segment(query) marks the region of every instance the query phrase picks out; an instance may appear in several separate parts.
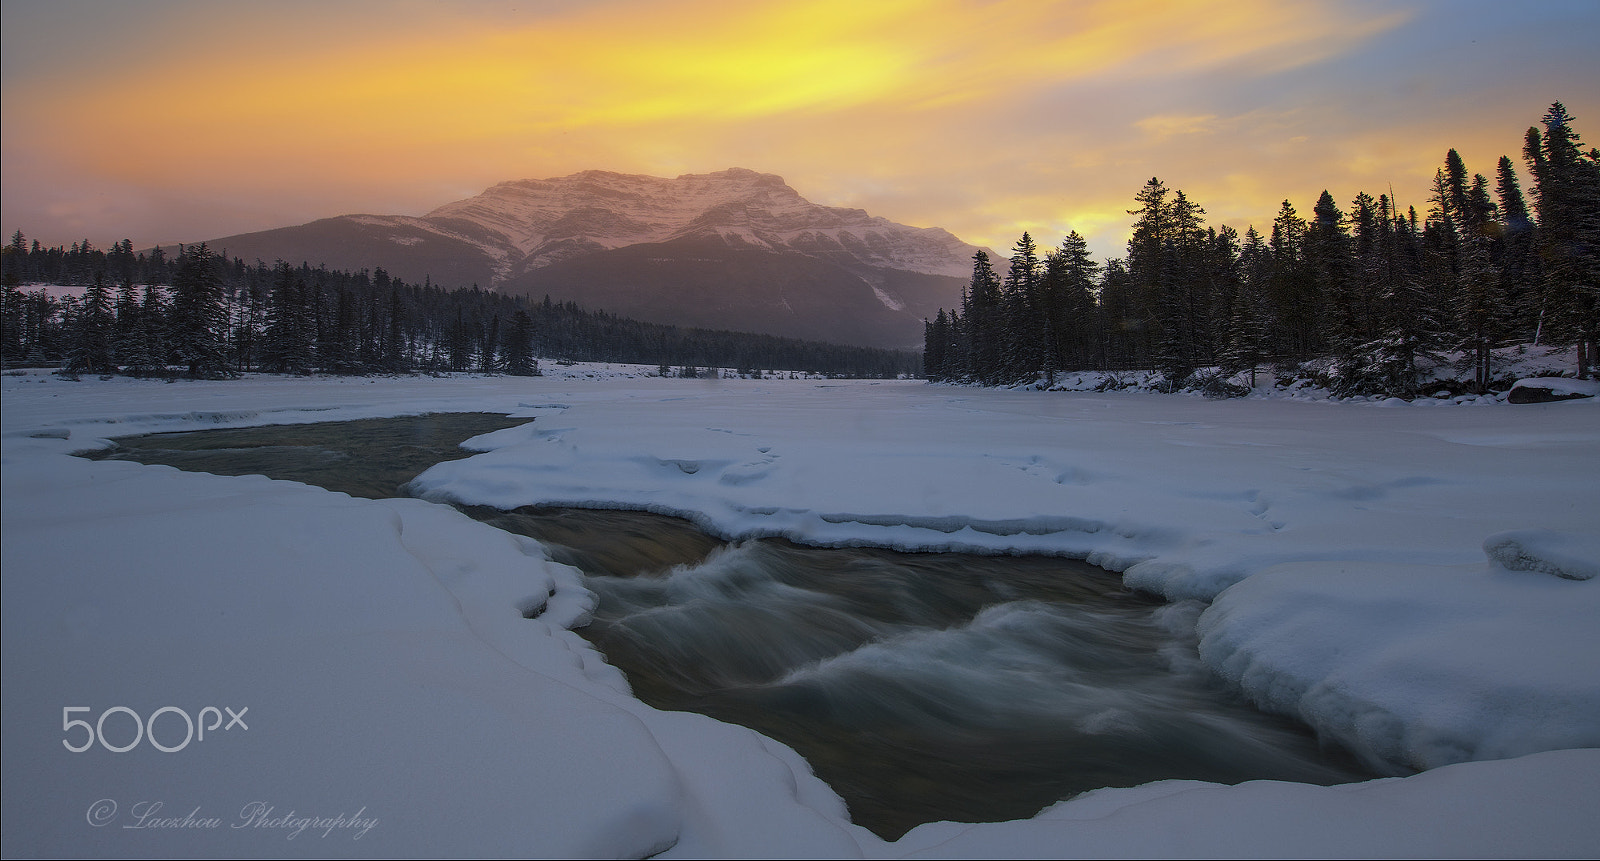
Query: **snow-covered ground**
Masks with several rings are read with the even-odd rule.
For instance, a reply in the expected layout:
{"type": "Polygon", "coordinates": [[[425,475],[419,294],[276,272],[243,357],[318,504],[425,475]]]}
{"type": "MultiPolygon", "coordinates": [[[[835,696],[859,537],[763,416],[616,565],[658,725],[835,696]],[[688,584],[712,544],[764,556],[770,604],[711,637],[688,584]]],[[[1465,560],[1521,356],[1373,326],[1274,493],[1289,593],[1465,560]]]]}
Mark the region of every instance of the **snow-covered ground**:
{"type": "Polygon", "coordinates": [[[41,372],[2,376],[4,849],[5,855],[260,856],[309,851],[334,855],[975,857],[1236,856],[1592,856],[1600,842],[1600,581],[1600,413],[1596,401],[1458,406],[959,389],[911,383],[651,379],[633,369],[576,366],[543,378],[251,379],[224,382],[64,381],[41,372]],[[814,543],[1083,555],[1172,600],[1200,600],[1201,658],[1268,708],[1292,713],[1355,750],[1396,777],[1335,788],[1258,781],[1235,787],[1177,781],[1088,793],[1019,823],[928,824],[889,844],[850,823],[840,801],[789,749],[747,730],[690,714],[657,712],[629,696],[623,678],[573,632],[593,600],[574,571],[547,561],[538,546],[421,500],[370,501],[261,477],[228,478],[67,456],[111,435],[462,410],[502,411],[534,421],[475,439],[480,455],[434,467],[416,485],[425,496],[507,506],[540,503],[618,506],[684,514],[728,538],[779,534],[814,543]]]}

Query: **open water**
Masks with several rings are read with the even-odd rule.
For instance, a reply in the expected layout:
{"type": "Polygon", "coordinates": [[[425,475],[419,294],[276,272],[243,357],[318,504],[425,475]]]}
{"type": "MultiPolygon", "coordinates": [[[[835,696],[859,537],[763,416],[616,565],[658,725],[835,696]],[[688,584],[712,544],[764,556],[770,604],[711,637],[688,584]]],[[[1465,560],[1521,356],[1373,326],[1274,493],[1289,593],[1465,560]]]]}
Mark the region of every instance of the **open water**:
{"type": "MultiPolygon", "coordinates": [[[[1290,720],[1261,713],[1213,677],[1197,658],[1193,621],[1204,607],[1196,602],[1169,604],[1123,588],[1119,577],[1079,561],[1045,557],[899,553],[885,550],[812,548],[776,538],[726,543],[679,519],[638,512],[463,507],[471,517],[545,542],[553,558],[580,568],[601,600],[594,621],[582,631],[628,678],[637,697],[658,708],[693,711],[748,726],[794,747],[847,802],[854,820],[891,840],[923,821],[999,821],[1030,816],[1051,803],[1091,789],[1173,778],[1235,783],[1261,778],[1333,785],[1373,776],[1290,720]]],[[[524,422],[490,414],[453,414],[149,435],[118,440],[119,448],[92,455],[229,475],[262,474],[371,498],[403,495],[406,482],[434,463],[469,455],[457,445],[471,436],[524,422]]]]}

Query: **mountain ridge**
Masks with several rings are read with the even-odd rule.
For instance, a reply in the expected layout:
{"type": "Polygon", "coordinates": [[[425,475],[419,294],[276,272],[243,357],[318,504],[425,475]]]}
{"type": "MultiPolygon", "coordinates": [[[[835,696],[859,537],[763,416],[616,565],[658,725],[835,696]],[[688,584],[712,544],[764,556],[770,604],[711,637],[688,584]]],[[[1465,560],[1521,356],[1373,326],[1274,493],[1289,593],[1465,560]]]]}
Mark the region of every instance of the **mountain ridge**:
{"type": "Polygon", "coordinates": [[[921,321],[957,304],[979,246],[969,245],[943,229],[905,226],[863,210],[810,203],[779,176],[739,167],[720,171],[666,178],[591,169],[564,177],[503,181],[472,197],[440,205],[422,216],[355,214],[208,241],[231,256],[352,269],[381,268],[408,281],[430,280],[454,286],[480,285],[499,292],[568,301],[614,313],[677,323],[878,346],[910,348],[921,343],[921,321]]]}

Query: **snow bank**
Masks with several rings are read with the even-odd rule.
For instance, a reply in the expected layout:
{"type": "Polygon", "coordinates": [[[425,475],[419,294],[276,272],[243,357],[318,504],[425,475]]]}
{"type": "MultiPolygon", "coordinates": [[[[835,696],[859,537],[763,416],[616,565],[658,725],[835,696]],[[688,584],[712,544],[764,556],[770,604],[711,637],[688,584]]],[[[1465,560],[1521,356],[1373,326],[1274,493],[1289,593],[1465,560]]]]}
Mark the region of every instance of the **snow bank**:
{"type": "Polygon", "coordinates": [[[655,713],[628,695],[623,676],[569,629],[593,606],[575,570],[550,562],[536,543],[418,500],[358,499],[261,477],[221,478],[123,462],[90,462],[65,455],[79,444],[11,426],[14,391],[7,393],[4,449],[4,853],[8,856],[277,856],[307,842],[315,852],[359,856],[641,857],[674,847],[693,856],[763,855],[775,838],[798,854],[836,857],[857,852],[841,801],[791,751],[745,729],[696,716],[655,713]],[[165,753],[184,739],[184,718],[170,710],[153,722],[152,739],[119,754],[99,744],[78,748],[89,730],[63,720],[85,720],[103,729],[111,749],[135,739],[134,717],[150,720],[165,708],[179,710],[197,722],[204,707],[232,708],[244,724],[165,753]]]}
{"type": "Polygon", "coordinates": [[[1557,377],[1536,377],[1517,380],[1508,393],[1508,400],[1517,403],[1530,403],[1583,398],[1593,398],[1600,395],[1600,381],[1557,377]]]}
{"type": "MultiPolygon", "coordinates": [[[[1484,561],[1485,537],[1537,528],[1567,536],[1594,535],[1600,432],[1592,402],[1440,410],[1343,403],[963,390],[912,384],[659,380],[591,367],[549,378],[313,379],[259,377],[233,382],[65,381],[43,374],[0,377],[0,479],[3,495],[5,854],[276,855],[288,844],[281,828],[229,828],[245,804],[262,800],[282,815],[378,819],[357,841],[351,828],[295,838],[333,855],[784,855],[1341,854],[1585,854],[1592,851],[1595,754],[1569,751],[1435,769],[1415,777],[1343,788],[1170,784],[1089,794],[1024,823],[925,826],[890,845],[849,824],[838,800],[787,747],[700,716],[654,712],[627,695],[620,676],[572,632],[591,600],[569,570],[548,561],[537,547],[418,500],[373,502],[259,477],[224,478],[66,456],[122,433],[475,409],[527,416],[531,424],[475,439],[483,454],[430,469],[417,483],[429,496],[500,505],[579,503],[686,513],[727,536],[783,534],[806,542],[1089,556],[1153,592],[1215,601],[1201,619],[1204,659],[1270,707],[1292,712],[1393,768],[1598,745],[1595,582],[1548,577],[1484,561]],[[147,718],[163,708],[247,707],[249,729],[215,734],[180,751],[70,752],[86,729],[63,724],[119,706],[147,718]],[[221,828],[124,829],[140,801],[223,819],[221,828]]],[[[1578,551],[1542,537],[1531,542],[1540,560],[1578,551]]],[[[106,732],[133,731],[126,712],[111,712],[106,732]]],[[[157,729],[168,745],[178,717],[168,711],[157,729]]]]}
{"type": "Polygon", "coordinates": [[[1560,533],[1545,529],[1529,529],[1498,533],[1485,540],[1483,548],[1490,560],[1512,571],[1534,571],[1573,580],[1591,580],[1600,572],[1600,531],[1587,534],[1560,533]]]}
{"type": "Polygon", "coordinates": [[[1466,566],[1419,566],[1323,562],[1279,565],[1224,591],[1199,620],[1201,658],[1264,707],[1303,719],[1323,736],[1341,742],[1377,770],[1398,773],[1472,760],[1496,759],[1561,748],[1600,747],[1600,611],[1600,590],[1593,585],[1509,572],[1482,563],[1466,566]]]}
{"type": "Polygon", "coordinates": [[[1161,858],[1165,857],[1362,858],[1456,857],[1461,858],[1574,857],[1592,856],[1600,830],[1591,818],[1578,823],[1562,811],[1578,799],[1592,799],[1600,788],[1600,751],[1574,751],[1539,755],[1516,760],[1447,767],[1412,777],[1330,787],[1259,781],[1228,787],[1189,781],[1165,781],[1134,788],[1100,790],[1052,807],[1026,822],[987,824],[930,823],[913,830],[891,847],[894,858],[1161,858]]]}

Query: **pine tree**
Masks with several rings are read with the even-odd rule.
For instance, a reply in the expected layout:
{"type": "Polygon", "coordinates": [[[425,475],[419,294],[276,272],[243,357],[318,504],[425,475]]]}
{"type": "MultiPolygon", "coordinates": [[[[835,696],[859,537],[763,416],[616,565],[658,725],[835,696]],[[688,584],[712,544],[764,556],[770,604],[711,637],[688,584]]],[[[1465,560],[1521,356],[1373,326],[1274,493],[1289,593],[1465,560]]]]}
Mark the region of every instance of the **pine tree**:
{"type": "Polygon", "coordinates": [[[981,250],[974,255],[974,268],[967,295],[967,305],[962,316],[966,322],[970,347],[970,371],[980,381],[987,385],[998,384],[1004,375],[1002,347],[1004,328],[1003,306],[1000,279],[994,271],[986,253],[981,250]]]}
{"type": "Polygon", "coordinates": [[[1108,370],[1141,367],[1148,357],[1146,326],[1138,306],[1138,292],[1123,260],[1119,258],[1106,260],[1099,290],[1099,317],[1102,322],[1099,367],[1108,370]]]}
{"type": "Polygon", "coordinates": [[[181,252],[173,278],[173,296],[170,313],[170,346],[174,357],[180,364],[187,364],[189,377],[214,379],[231,376],[226,364],[225,338],[229,320],[218,258],[203,243],[181,252]]]}
{"type": "Polygon", "coordinates": [[[308,375],[315,364],[314,346],[315,340],[313,310],[304,280],[288,264],[280,261],[274,271],[274,279],[268,300],[267,321],[263,338],[261,367],[266,372],[308,375]]]}
{"type": "Polygon", "coordinates": [[[381,366],[387,373],[403,373],[410,370],[405,347],[405,330],[408,314],[400,282],[388,280],[388,274],[379,269],[387,286],[376,288],[388,292],[388,301],[384,316],[385,324],[380,344],[381,352],[381,366]]]}
{"type": "Polygon", "coordinates": [[[933,322],[925,321],[925,333],[923,362],[924,376],[931,381],[944,381],[950,379],[947,367],[947,358],[950,348],[950,324],[944,309],[940,308],[933,322]]]}
{"type": "Polygon", "coordinates": [[[1349,282],[1346,286],[1346,297],[1355,326],[1358,342],[1365,342],[1376,336],[1380,328],[1378,321],[1378,297],[1384,276],[1386,231],[1391,227],[1387,223],[1387,201],[1381,203],[1362,191],[1352,202],[1348,220],[1350,231],[1350,261],[1349,282]]]}
{"type": "Polygon", "coordinates": [[[120,285],[114,305],[113,350],[116,361],[120,364],[126,364],[126,357],[132,354],[140,325],[138,295],[131,280],[127,280],[120,285]]]}
{"type": "Polygon", "coordinates": [[[359,299],[351,289],[337,287],[332,298],[332,313],[324,326],[315,351],[320,368],[325,372],[337,374],[363,373],[367,370],[359,356],[361,321],[358,305],[359,299]]]}
{"type": "Polygon", "coordinates": [[[1597,361],[1595,353],[1600,346],[1600,159],[1594,151],[1584,153],[1577,133],[1571,126],[1573,119],[1557,101],[1540,121],[1546,128],[1542,136],[1536,127],[1529,128],[1524,153],[1535,181],[1534,194],[1539,217],[1537,243],[1544,279],[1541,315],[1547,322],[1546,328],[1555,338],[1578,346],[1577,374],[1586,379],[1597,361]]]}
{"type": "Polygon", "coordinates": [[[1314,294],[1324,298],[1322,313],[1322,340],[1346,365],[1353,360],[1356,349],[1364,340],[1356,306],[1353,271],[1354,259],[1351,239],[1346,230],[1345,218],[1328,191],[1324,190],[1313,210],[1313,218],[1307,226],[1305,241],[1305,256],[1314,294]]]}
{"type": "Polygon", "coordinates": [[[495,314],[491,318],[490,323],[482,339],[479,350],[479,372],[487,374],[499,373],[504,367],[500,360],[500,348],[501,340],[499,315],[495,314]]]}
{"type": "Polygon", "coordinates": [[[1316,283],[1305,253],[1307,225],[1289,201],[1285,200],[1275,218],[1269,242],[1272,264],[1272,273],[1268,289],[1269,300],[1277,312],[1275,319],[1278,325],[1273,352],[1281,356],[1302,360],[1315,355],[1320,348],[1320,329],[1322,298],[1316,291],[1316,283]]]}
{"type": "Polygon", "coordinates": [[[533,343],[533,325],[529,316],[524,310],[519,309],[515,312],[505,338],[504,363],[506,373],[513,376],[535,376],[539,374],[537,362],[532,355],[533,343]]]}
{"type": "Polygon", "coordinates": [[[1472,214],[1469,202],[1467,169],[1457,151],[1453,148],[1447,151],[1444,168],[1436,172],[1436,203],[1442,215],[1458,230],[1469,230],[1476,226],[1471,223],[1472,214]]]}
{"type": "Polygon", "coordinates": [[[1250,374],[1250,388],[1256,387],[1258,367],[1268,359],[1273,325],[1266,295],[1271,276],[1271,254],[1259,233],[1252,227],[1247,230],[1239,256],[1240,275],[1227,322],[1222,364],[1223,370],[1232,373],[1248,370],[1250,374]]]}
{"type": "Polygon", "coordinates": [[[1046,370],[1053,372],[1059,369],[1084,368],[1091,364],[1098,339],[1095,332],[1097,321],[1094,294],[1096,277],[1100,268],[1093,260],[1083,236],[1073,230],[1063,241],[1059,249],[1047,255],[1044,272],[1040,282],[1041,308],[1046,334],[1046,370]]]}
{"type": "Polygon", "coordinates": [[[448,343],[448,362],[449,370],[457,372],[470,371],[472,354],[472,338],[464,316],[464,310],[458,304],[455,317],[447,330],[446,336],[448,343]]]}
{"type": "Polygon", "coordinates": [[[1041,265],[1036,245],[1029,234],[1025,231],[1014,247],[1007,275],[1002,287],[1001,333],[1003,376],[1013,380],[1020,380],[1039,371],[1043,363],[1043,344],[1045,336],[1038,294],[1041,265]]]}
{"type": "Polygon", "coordinates": [[[1457,332],[1461,333],[1458,346],[1470,355],[1473,366],[1474,385],[1477,392],[1485,393],[1492,379],[1492,350],[1497,344],[1500,336],[1497,311],[1501,301],[1498,276],[1491,265],[1489,239],[1481,234],[1465,236],[1458,246],[1457,332]]]}
{"type": "Polygon", "coordinates": [[[1535,340],[1538,335],[1539,261],[1534,247],[1535,230],[1510,157],[1502,156],[1498,164],[1496,192],[1499,199],[1500,226],[1499,237],[1501,249],[1498,262],[1501,295],[1507,317],[1505,328],[1512,337],[1521,340],[1535,340]]]}
{"type": "Polygon", "coordinates": [[[1203,226],[1204,209],[1188,199],[1182,190],[1174,191],[1169,217],[1170,233],[1164,249],[1155,316],[1163,330],[1157,360],[1173,385],[1183,381],[1198,367],[1211,359],[1204,332],[1215,298],[1216,279],[1213,265],[1215,234],[1203,226]]]}
{"type": "Polygon", "coordinates": [[[1165,372],[1170,383],[1177,384],[1198,366],[1202,352],[1200,329],[1212,303],[1209,294],[1209,236],[1200,217],[1205,210],[1189,200],[1180,189],[1167,201],[1168,190],[1158,178],[1152,178],[1135,197],[1142,206],[1128,213],[1138,216],[1128,246],[1127,273],[1136,293],[1136,307],[1142,307],[1143,322],[1150,324],[1154,363],[1165,372]]]}
{"type": "Polygon", "coordinates": [[[142,377],[166,374],[166,356],[165,337],[167,313],[160,289],[152,284],[145,284],[142,299],[125,345],[120,348],[120,359],[125,373],[131,376],[142,377]]]}
{"type": "MultiPolygon", "coordinates": [[[[20,275],[8,265],[0,279],[4,291],[0,295],[0,367],[11,367],[20,363],[24,355],[24,331],[25,299],[20,286],[20,275]]],[[[19,230],[15,237],[20,242],[22,235],[19,230]]],[[[12,262],[8,253],[7,262],[12,262]]]]}
{"type": "Polygon", "coordinates": [[[67,373],[111,374],[117,370],[113,360],[113,341],[115,334],[115,319],[109,294],[104,282],[103,274],[97,273],[85,294],[74,321],[72,341],[65,368],[67,373]]]}

